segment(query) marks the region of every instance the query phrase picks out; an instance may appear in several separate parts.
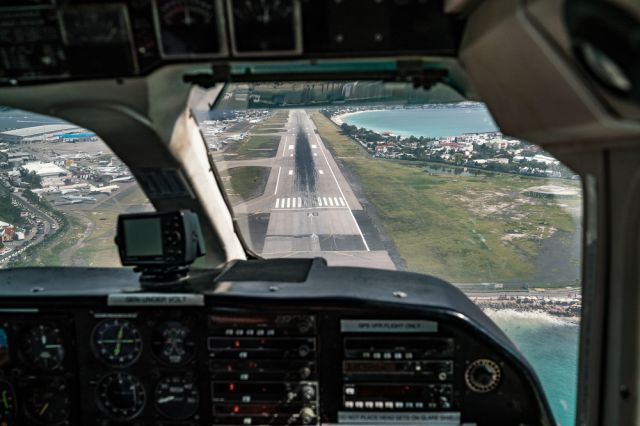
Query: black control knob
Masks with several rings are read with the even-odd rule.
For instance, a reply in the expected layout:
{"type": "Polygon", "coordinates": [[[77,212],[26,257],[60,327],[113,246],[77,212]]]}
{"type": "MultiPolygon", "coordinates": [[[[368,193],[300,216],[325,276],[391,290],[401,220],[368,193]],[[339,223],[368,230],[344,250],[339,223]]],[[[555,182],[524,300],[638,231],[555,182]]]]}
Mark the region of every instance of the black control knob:
{"type": "Polygon", "coordinates": [[[300,334],[306,334],[312,329],[314,324],[312,319],[308,317],[304,317],[302,318],[298,318],[296,322],[297,329],[300,334]]]}
{"type": "Polygon", "coordinates": [[[311,401],[315,399],[316,393],[315,389],[313,386],[309,385],[304,385],[302,388],[301,392],[302,396],[305,401],[311,401]]]}
{"type": "Polygon", "coordinates": [[[306,425],[307,424],[311,424],[314,420],[316,417],[316,415],[313,409],[309,407],[305,407],[300,411],[299,416],[301,423],[306,425]]]}
{"type": "Polygon", "coordinates": [[[472,391],[480,393],[486,393],[496,389],[500,382],[501,376],[501,370],[498,364],[491,360],[487,359],[478,359],[469,364],[465,372],[465,381],[467,385],[472,391]]]}
{"type": "Polygon", "coordinates": [[[303,345],[298,348],[298,355],[302,358],[304,358],[308,356],[311,351],[311,350],[307,345],[303,345]]]}

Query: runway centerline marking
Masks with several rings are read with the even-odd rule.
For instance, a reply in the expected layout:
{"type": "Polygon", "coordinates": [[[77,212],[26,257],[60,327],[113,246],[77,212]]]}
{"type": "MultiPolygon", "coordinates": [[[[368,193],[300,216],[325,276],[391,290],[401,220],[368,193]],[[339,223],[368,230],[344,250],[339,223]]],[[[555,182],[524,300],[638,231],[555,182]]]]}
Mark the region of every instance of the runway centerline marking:
{"type": "Polygon", "coordinates": [[[293,171],[291,168],[288,172],[288,175],[293,175],[293,171]]]}
{"type": "Polygon", "coordinates": [[[281,170],[282,167],[280,165],[277,177],[277,179],[274,194],[275,195],[277,195],[277,193],[279,182],[281,170]]]}

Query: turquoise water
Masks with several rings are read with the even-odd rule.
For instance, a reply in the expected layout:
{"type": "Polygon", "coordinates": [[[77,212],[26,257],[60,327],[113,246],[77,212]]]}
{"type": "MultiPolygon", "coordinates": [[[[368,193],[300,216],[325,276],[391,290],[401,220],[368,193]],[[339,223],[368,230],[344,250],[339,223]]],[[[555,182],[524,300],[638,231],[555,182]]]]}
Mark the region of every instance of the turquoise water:
{"type": "Polygon", "coordinates": [[[497,126],[485,106],[479,105],[471,106],[467,104],[459,107],[454,106],[435,108],[413,109],[403,109],[371,111],[356,113],[342,119],[346,123],[378,132],[389,132],[402,136],[416,136],[433,137],[456,136],[468,133],[498,132],[497,126]]]}
{"type": "Polygon", "coordinates": [[[506,311],[486,312],[505,332],[526,357],[536,372],[542,384],[557,422],[562,426],[572,426],[575,421],[575,414],[577,383],[577,369],[579,330],[578,326],[541,313],[524,313],[506,310],[506,311]]]}

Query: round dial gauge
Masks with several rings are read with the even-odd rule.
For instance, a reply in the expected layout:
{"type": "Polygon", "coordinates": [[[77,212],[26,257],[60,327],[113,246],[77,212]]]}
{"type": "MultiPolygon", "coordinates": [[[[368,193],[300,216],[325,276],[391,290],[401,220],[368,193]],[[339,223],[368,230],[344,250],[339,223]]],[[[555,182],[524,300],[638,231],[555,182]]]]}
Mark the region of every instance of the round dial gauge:
{"type": "Polygon", "coordinates": [[[297,48],[296,31],[298,16],[297,10],[299,3],[294,0],[261,0],[257,1],[247,0],[230,0],[230,4],[233,29],[233,42],[236,49],[239,53],[246,52],[275,51],[290,51],[297,48]]]}
{"type": "Polygon", "coordinates": [[[16,402],[14,389],[10,383],[4,380],[0,380],[0,424],[5,424],[10,425],[14,424],[16,412],[16,402]]]}
{"type": "Polygon", "coordinates": [[[26,361],[34,367],[42,370],[49,371],[54,370],[60,367],[63,361],[65,352],[60,331],[56,326],[40,324],[28,330],[23,339],[21,347],[21,353],[26,361]]]}
{"type": "Polygon", "coordinates": [[[63,382],[54,380],[49,382],[40,382],[29,385],[26,390],[26,398],[24,402],[24,408],[27,416],[39,424],[56,425],[63,423],[68,419],[70,408],[70,398],[67,391],[67,385],[63,382]]]}
{"type": "Polygon", "coordinates": [[[163,54],[167,56],[188,56],[219,53],[220,49],[219,30],[217,21],[219,12],[216,7],[216,3],[212,1],[200,0],[156,0],[156,7],[158,18],[160,40],[163,54]]]}
{"type": "Polygon", "coordinates": [[[98,405],[101,411],[114,420],[124,421],[132,419],[139,415],[143,409],[146,401],[146,397],[144,388],[141,382],[134,376],[128,373],[122,372],[115,372],[107,375],[100,379],[96,387],[98,405]]]}
{"type": "Polygon", "coordinates": [[[196,344],[192,337],[191,330],[181,323],[170,321],[161,325],[154,331],[152,341],[152,348],[155,355],[161,360],[166,363],[174,365],[181,365],[190,361],[195,353],[196,344]]]}
{"type": "Polygon", "coordinates": [[[103,321],[97,325],[93,332],[92,340],[94,352],[97,357],[106,363],[118,366],[126,366],[135,362],[141,354],[143,345],[142,338],[138,329],[134,324],[127,320],[115,319],[103,321]]]}
{"type": "Polygon", "coordinates": [[[199,393],[195,383],[191,378],[175,375],[166,377],[160,380],[157,385],[154,393],[155,405],[158,411],[164,416],[170,419],[179,420],[191,417],[197,412],[199,404],[199,393]]]}

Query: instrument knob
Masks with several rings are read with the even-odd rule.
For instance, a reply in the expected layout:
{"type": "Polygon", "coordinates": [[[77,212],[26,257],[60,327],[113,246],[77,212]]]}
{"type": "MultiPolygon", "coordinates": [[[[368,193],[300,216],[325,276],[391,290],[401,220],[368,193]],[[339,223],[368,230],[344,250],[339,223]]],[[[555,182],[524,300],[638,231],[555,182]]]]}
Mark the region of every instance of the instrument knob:
{"type": "Polygon", "coordinates": [[[299,370],[299,375],[301,379],[306,379],[310,377],[311,375],[311,369],[307,367],[304,367],[299,370]]]}
{"type": "Polygon", "coordinates": [[[313,409],[309,407],[305,407],[300,411],[299,416],[300,419],[303,424],[311,424],[314,420],[316,417],[316,415],[313,409]]]}
{"type": "Polygon", "coordinates": [[[309,355],[310,351],[310,349],[308,346],[304,345],[303,345],[299,347],[298,352],[299,356],[303,358],[309,355]]]}
{"type": "Polygon", "coordinates": [[[306,385],[302,387],[302,397],[307,401],[312,401],[314,398],[315,400],[316,392],[314,387],[310,385],[306,385]]]}

